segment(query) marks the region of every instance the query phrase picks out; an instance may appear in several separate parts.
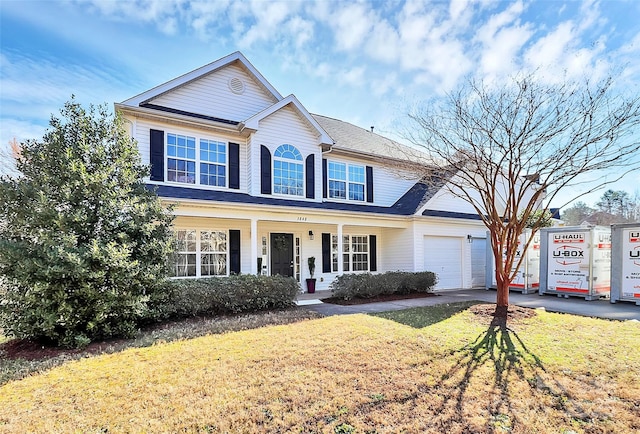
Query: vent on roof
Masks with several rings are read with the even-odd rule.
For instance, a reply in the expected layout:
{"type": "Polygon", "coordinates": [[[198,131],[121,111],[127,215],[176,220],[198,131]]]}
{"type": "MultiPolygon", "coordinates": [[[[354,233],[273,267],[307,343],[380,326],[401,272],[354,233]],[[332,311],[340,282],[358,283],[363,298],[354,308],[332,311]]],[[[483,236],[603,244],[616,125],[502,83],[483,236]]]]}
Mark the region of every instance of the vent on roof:
{"type": "Polygon", "coordinates": [[[234,77],[229,80],[228,85],[231,91],[236,94],[243,94],[245,90],[245,86],[243,82],[240,78],[236,77],[234,77]]]}

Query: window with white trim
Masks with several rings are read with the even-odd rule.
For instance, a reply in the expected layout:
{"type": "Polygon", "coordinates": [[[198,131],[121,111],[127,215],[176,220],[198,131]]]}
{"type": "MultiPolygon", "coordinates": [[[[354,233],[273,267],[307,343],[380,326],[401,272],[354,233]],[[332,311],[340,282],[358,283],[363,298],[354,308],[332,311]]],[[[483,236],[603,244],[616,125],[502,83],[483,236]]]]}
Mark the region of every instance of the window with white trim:
{"type": "MultiPolygon", "coordinates": [[[[343,235],[342,252],[343,272],[356,271],[369,271],[369,237],[366,235],[343,235]]],[[[331,238],[332,242],[331,249],[331,254],[332,272],[338,272],[338,262],[339,258],[338,245],[338,236],[332,233],[331,238]]]]}
{"type": "Polygon", "coordinates": [[[273,190],[274,194],[278,194],[300,196],[304,196],[304,167],[302,163],[303,159],[301,154],[295,146],[285,144],[278,147],[274,152],[273,165],[273,190]]]}
{"type": "Polygon", "coordinates": [[[225,187],[227,183],[227,153],[228,147],[226,142],[171,133],[167,133],[166,137],[167,157],[167,181],[182,183],[225,187]]]}
{"type": "Polygon", "coordinates": [[[220,231],[198,230],[189,229],[175,231],[176,246],[175,259],[172,276],[177,277],[228,276],[228,235],[226,231],[220,231]]]}
{"type": "Polygon", "coordinates": [[[200,139],[200,184],[218,186],[222,187],[226,186],[226,170],[227,158],[226,151],[227,147],[226,143],[222,142],[204,139],[200,139]]]}
{"type": "Polygon", "coordinates": [[[365,171],[365,167],[363,166],[332,161],[328,161],[328,188],[329,198],[358,201],[365,201],[365,184],[366,180],[365,171]]]}

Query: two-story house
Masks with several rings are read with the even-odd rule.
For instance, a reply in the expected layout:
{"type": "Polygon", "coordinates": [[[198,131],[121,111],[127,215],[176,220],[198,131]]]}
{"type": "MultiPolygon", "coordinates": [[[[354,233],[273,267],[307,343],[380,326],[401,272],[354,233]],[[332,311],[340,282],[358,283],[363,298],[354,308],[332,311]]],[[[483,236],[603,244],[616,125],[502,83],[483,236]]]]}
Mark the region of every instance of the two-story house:
{"type": "Polygon", "coordinates": [[[178,243],[173,273],[176,277],[226,276],[232,273],[257,273],[290,275],[301,281],[308,277],[307,257],[316,257],[318,289],[325,289],[341,273],[431,270],[439,275],[438,288],[466,288],[485,284],[485,229],[471,207],[439,186],[421,184],[419,174],[404,170],[394,163],[403,158],[402,146],[369,130],[335,119],[310,113],[294,95],[283,97],[241,53],[237,52],[114,105],[127,120],[132,137],[137,140],[144,164],[151,165],[150,184],[166,204],[175,204],[175,227],[178,243]]]}

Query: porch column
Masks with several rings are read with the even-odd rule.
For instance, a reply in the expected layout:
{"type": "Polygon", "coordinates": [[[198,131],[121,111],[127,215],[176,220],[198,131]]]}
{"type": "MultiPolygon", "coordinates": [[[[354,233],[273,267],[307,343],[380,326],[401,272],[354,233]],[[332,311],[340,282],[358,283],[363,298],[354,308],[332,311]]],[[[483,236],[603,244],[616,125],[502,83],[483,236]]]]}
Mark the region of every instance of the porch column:
{"type": "Polygon", "coordinates": [[[342,275],[344,273],[343,266],[343,251],[344,253],[343,246],[343,224],[338,224],[337,228],[338,248],[338,275],[342,275]]]}
{"type": "Polygon", "coordinates": [[[250,246],[250,270],[251,274],[256,275],[258,271],[257,267],[258,247],[258,234],[257,223],[258,223],[257,219],[251,218],[250,235],[251,239],[250,246]]]}

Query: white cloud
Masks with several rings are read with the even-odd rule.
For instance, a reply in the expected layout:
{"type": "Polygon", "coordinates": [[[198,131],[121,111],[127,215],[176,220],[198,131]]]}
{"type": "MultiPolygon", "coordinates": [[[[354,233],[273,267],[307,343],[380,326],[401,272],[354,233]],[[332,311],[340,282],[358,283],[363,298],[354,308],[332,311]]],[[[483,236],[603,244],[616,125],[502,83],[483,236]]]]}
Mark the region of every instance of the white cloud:
{"type": "Polygon", "coordinates": [[[375,15],[364,4],[359,3],[355,4],[350,4],[345,7],[340,7],[331,19],[332,24],[334,28],[334,35],[338,50],[345,51],[352,51],[360,48],[369,34],[375,23],[375,15]]]}
{"type": "Polygon", "coordinates": [[[415,83],[434,87],[435,92],[447,92],[458,82],[459,78],[467,74],[471,65],[459,34],[460,30],[453,21],[445,19],[446,11],[431,8],[428,12],[422,5],[408,2],[401,12],[398,24],[400,31],[400,56],[402,68],[407,71],[417,71],[414,79],[415,83]]]}
{"type": "Polygon", "coordinates": [[[274,39],[281,33],[281,26],[287,19],[297,8],[298,3],[284,1],[274,2],[252,1],[250,8],[251,12],[250,16],[255,22],[244,34],[237,42],[242,47],[250,47],[255,43],[259,41],[268,41],[274,39]]]}
{"type": "Polygon", "coordinates": [[[389,63],[396,62],[398,59],[399,53],[401,49],[400,44],[400,39],[397,31],[385,20],[374,23],[372,31],[366,45],[366,52],[374,59],[389,63]]]}
{"type": "Polygon", "coordinates": [[[392,72],[379,79],[375,78],[369,81],[372,93],[377,96],[382,96],[392,91],[399,96],[403,91],[402,86],[399,86],[398,79],[398,75],[396,72],[392,72]]]}
{"type": "Polygon", "coordinates": [[[524,46],[531,37],[533,32],[529,24],[520,25],[521,14],[526,10],[521,2],[511,4],[506,10],[491,16],[487,22],[478,29],[475,38],[480,44],[480,53],[479,57],[480,69],[479,74],[490,80],[500,76],[508,75],[519,68],[519,55],[524,46]]]}
{"type": "Polygon", "coordinates": [[[303,47],[307,43],[312,40],[314,33],[314,22],[310,20],[306,20],[299,16],[294,16],[286,23],[286,27],[294,42],[295,47],[299,49],[303,47]]]}
{"type": "Polygon", "coordinates": [[[120,21],[141,21],[154,23],[161,32],[171,35],[176,33],[178,29],[176,16],[180,17],[183,7],[183,2],[179,0],[153,0],[119,1],[85,0],[77,0],[81,4],[86,4],[101,14],[120,21]]]}
{"type": "Polygon", "coordinates": [[[357,66],[359,67],[354,67],[339,74],[337,78],[341,83],[346,84],[352,86],[359,87],[365,84],[365,68],[361,66],[357,66]]]}
{"type": "Polygon", "coordinates": [[[451,0],[449,6],[449,13],[451,20],[456,20],[463,15],[470,5],[468,0],[451,0]]]}

